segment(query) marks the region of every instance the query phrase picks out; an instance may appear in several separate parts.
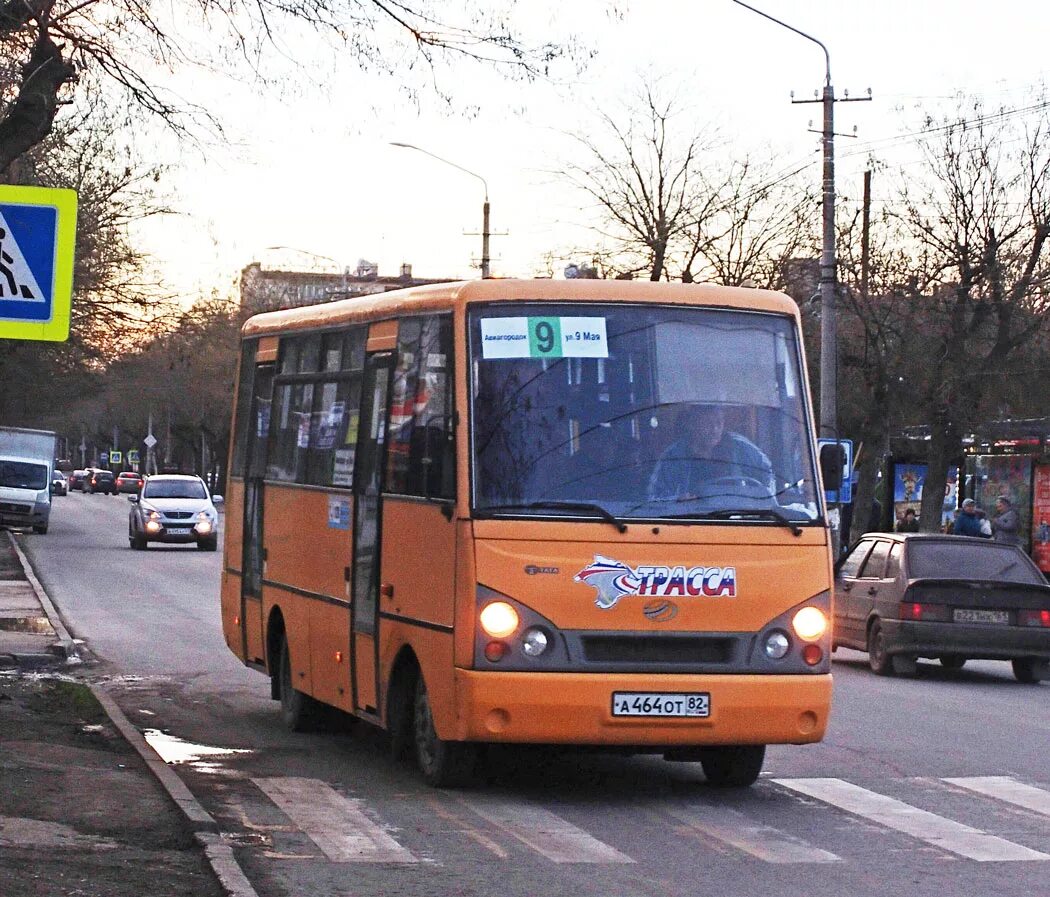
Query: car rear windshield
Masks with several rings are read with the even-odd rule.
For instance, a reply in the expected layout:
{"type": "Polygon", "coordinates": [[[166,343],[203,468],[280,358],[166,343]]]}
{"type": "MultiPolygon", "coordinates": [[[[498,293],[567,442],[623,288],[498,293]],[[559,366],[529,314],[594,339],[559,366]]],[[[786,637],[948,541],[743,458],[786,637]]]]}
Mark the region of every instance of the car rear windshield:
{"type": "Polygon", "coordinates": [[[169,498],[192,499],[205,499],[207,495],[203,483],[191,481],[168,481],[152,482],[148,481],[143,492],[144,498],[169,498]]]}
{"type": "Polygon", "coordinates": [[[964,541],[915,541],[910,542],[907,548],[907,565],[909,578],[929,578],[1004,581],[1031,584],[1046,584],[1040,573],[1021,550],[1012,546],[964,541]]]}

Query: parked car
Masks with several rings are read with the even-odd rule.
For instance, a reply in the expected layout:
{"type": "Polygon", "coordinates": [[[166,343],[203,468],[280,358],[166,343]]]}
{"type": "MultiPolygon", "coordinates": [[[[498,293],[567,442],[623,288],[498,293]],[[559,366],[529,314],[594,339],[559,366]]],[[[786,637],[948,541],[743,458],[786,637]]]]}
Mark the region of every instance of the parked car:
{"type": "Polygon", "coordinates": [[[203,480],[199,476],[168,474],[160,474],[147,477],[138,495],[128,496],[132,506],[129,516],[129,543],[132,549],[144,550],[150,542],[196,544],[199,550],[215,551],[218,543],[218,513],[215,505],[222,502],[222,496],[212,496],[203,480]]]}
{"type": "Polygon", "coordinates": [[[99,469],[92,470],[92,472],[85,491],[93,494],[97,493],[116,494],[117,490],[114,475],[112,471],[99,469]]]}
{"type": "Polygon", "coordinates": [[[137,494],[140,490],[144,480],[143,476],[135,472],[127,471],[121,471],[116,478],[116,488],[118,493],[128,493],[137,494]]]}
{"type": "Polygon", "coordinates": [[[52,475],[51,491],[53,495],[68,495],[68,481],[66,475],[60,470],[56,469],[52,475]]]}
{"type": "Polygon", "coordinates": [[[68,481],[68,487],[69,491],[85,491],[86,483],[90,472],[86,469],[75,469],[69,474],[68,481]]]}
{"type": "Polygon", "coordinates": [[[914,675],[917,658],[937,658],[945,668],[959,669],[970,659],[1010,660],[1017,680],[1030,684],[1050,677],[1050,587],[1035,564],[1019,547],[972,537],[931,534],[896,534],[872,533],[863,535],[836,568],[833,644],[868,651],[870,668],[879,675],[914,675]]]}

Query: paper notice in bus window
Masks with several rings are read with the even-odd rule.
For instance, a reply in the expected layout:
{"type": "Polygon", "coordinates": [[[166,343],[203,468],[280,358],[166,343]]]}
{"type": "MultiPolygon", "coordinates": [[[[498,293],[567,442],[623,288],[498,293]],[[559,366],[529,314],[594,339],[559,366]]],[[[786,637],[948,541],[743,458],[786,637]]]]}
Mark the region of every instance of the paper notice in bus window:
{"type": "Polygon", "coordinates": [[[606,320],[601,317],[554,317],[503,318],[482,319],[481,323],[482,355],[484,359],[582,357],[587,358],[608,358],[606,320]]]}
{"type": "Polygon", "coordinates": [[[334,460],[332,480],[332,485],[348,487],[353,486],[353,475],[355,451],[354,447],[336,449],[334,456],[334,460]]]}

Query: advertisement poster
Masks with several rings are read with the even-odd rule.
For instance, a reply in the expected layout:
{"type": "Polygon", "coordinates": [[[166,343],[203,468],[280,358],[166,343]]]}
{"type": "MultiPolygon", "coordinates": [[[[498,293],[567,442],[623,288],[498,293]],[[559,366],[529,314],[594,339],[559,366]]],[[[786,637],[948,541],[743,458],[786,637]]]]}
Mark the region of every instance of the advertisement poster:
{"type": "Polygon", "coordinates": [[[926,476],[927,464],[895,464],[893,474],[893,506],[894,510],[893,529],[897,530],[906,510],[910,508],[918,515],[920,511],[923,484],[926,476]]]}
{"type": "MultiPolygon", "coordinates": [[[[893,525],[895,530],[909,508],[920,514],[923,489],[927,473],[927,464],[895,464],[893,483],[894,517],[893,525]]],[[[953,522],[959,499],[959,467],[952,466],[948,471],[941,517],[941,527],[944,531],[949,523],[953,522]]]]}
{"type": "Polygon", "coordinates": [[[1033,511],[1032,558],[1043,573],[1050,572],[1050,464],[1036,464],[1033,473],[1033,497],[1032,501],[1033,511]]]}
{"type": "Polygon", "coordinates": [[[976,475],[975,496],[978,506],[993,518],[995,514],[995,499],[1001,495],[1007,496],[1019,514],[1021,521],[1020,535],[1022,547],[1026,548],[1030,545],[1032,500],[1032,462],[1030,457],[1021,455],[976,456],[975,471],[976,475]]]}

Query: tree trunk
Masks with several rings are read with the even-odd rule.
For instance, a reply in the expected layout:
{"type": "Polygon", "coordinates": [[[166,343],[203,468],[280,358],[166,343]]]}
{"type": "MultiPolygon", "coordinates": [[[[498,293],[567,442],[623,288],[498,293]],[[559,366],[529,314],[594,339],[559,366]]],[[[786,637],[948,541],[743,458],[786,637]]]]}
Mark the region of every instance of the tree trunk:
{"type": "Polygon", "coordinates": [[[878,529],[881,522],[872,512],[872,506],[875,495],[878,475],[888,448],[888,430],[884,425],[880,432],[875,428],[866,431],[863,446],[863,454],[856,467],[857,481],[853,496],[853,513],[850,538],[852,542],[863,533],[878,529]]]}
{"type": "Polygon", "coordinates": [[[47,136],[51,129],[58,107],[58,94],[63,85],[75,78],[75,68],[63,58],[61,49],[52,40],[45,27],[41,26],[29,58],[22,70],[22,79],[17,96],[0,124],[0,171],[6,172],[16,159],[47,136]]]}
{"type": "Polygon", "coordinates": [[[920,532],[939,532],[941,528],[941,518],[947,481],[948,469],[961,455],[961,439],[953,422],[945,412],[941,411],[933,418],[927,472],[923,488],[920,518],[920,532]]]}

